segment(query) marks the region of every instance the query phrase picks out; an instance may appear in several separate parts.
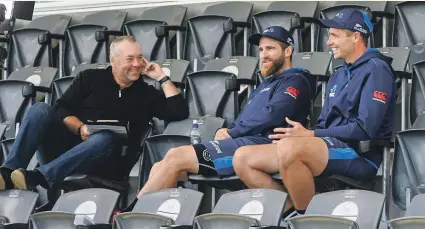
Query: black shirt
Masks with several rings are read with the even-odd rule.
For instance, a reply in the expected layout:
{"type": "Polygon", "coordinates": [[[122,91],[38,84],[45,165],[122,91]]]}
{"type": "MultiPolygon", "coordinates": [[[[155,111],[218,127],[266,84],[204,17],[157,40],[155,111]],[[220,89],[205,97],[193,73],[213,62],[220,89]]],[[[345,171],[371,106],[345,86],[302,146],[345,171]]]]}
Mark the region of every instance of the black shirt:
{"type": "Polygon", "coordinates": [[[129,87],[122,90],[113,78],[112,67],[104,69],[90,69],[83,71],[77,75],[73,82],[63,95],[58,99],[55,105],[55,109],[61,120],[69,116],[75,116],[85,123],[89,120],[118,120],[130,123],[130,138],[137,137],[141,134],[143,129],[147,127],[153,116],[163,120],[170,121],[175,121],[182,120],[188,117],[188,107],[182,95],[180,94],[166,98],[163,92],[157,90],[143,81],[143,77],[136,81],[129,87]]]}

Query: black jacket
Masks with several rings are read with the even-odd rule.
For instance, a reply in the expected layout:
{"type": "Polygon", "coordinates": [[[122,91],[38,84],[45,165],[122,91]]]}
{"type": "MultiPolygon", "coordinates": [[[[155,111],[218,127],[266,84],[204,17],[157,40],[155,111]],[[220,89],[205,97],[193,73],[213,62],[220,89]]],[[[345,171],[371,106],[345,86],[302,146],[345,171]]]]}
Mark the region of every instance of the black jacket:
{"type": "Polygon", "coordinates": [[[175,121],[182,120],[188,117],[188,107],[182,95],[180,94],[166,98],[162,92],[157,90],[143,81],[143,77],[136,81],[128,88],[121,89],[114,79],[112,73],[112,67],[104,69],[90,69],[83,71],[77,75],[73,82],[63,95],[58,99],[54,107],[59,117],[63,119],[69,116],[76,116],[83,122],[87,122],[87,120],[118,120],[130,123],[130,138],[139,137],[143,129],[147,127],[153,116],[163,120],[170,121],[175,121]]]}

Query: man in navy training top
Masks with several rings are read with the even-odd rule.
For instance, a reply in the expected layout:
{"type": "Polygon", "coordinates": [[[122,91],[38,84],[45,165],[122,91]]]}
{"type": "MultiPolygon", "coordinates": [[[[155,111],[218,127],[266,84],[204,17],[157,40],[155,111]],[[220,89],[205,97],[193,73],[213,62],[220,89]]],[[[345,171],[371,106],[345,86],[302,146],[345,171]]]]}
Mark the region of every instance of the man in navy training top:
{"type": "Polygon", "coordinates": [[[273,142],[267,137],[272,133],[274,128],[288,125],[282,117],[288,117],[299,122],[305,121],[309,113],[309,109],[312,98],[311,86],[316,89],[316,77],[312,75],[306,70],[292,67],[291,60],[294,42],[290,33],[282,27],[274,26],[266,29],[262,34],[255,34],[250,37],[249,42],[259,46],[259,52],[261,64],[261,74],[265,79],[252,94],[249,99],[247,104],[236,120],[230,127],[217,130],[214,141],[204,142],[197,144],[170,149],[162,161],[154,164],[149,179],[138,195],[139,197],[148,192],[174,187],[177,181],[187,180],[187,173],[200,174],[206,176],[228,176],[234,174],[232,159],[235,152],[239,147],[247,145],[267,144],[273,142]]]}
{"type": "Polygon", "coordinates": [[[339,174],[361,180],[370,181],[375,177],[377,170],[383,159],[382,147],[370,150],[360,155],[356,150],[360,141],[379,139],[390,139],[392,133],[395,103],[397,96],[395,81],[395,75],[391,66],[392,59],[386,57],[374,49],[367,49],[368,38],[373,29],[371,22],[367,15],[358,10],[344,9],[331,20],[321,20],[322,25],[329,28],[329,39],[327,43],[332,49],[334,57],[345,61],[344,65],[335,72],[329,80],[324,105],[317,124],[313,130],[308,130],[296,121],[292,121],[286,116],[287,121],[293,128],[276,128],[274,134],[270,136],[274,144],[243,147],[235,155],[233,160],[236,173],[249,188],[265,188],[283,190],[282,186],[271,178],[270,173],[280,172],[284,184],[296,209],[294,213],[303,214],[315,192],[313,177],[321,175],[329,176],[339,174]]]}

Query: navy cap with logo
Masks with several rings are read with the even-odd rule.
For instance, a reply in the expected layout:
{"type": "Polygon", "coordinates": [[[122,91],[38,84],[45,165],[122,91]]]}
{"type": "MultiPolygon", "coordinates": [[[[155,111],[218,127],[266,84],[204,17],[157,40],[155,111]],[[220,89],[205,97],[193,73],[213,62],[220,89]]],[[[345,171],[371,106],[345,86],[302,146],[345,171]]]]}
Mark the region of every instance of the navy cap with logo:
{"type": "Polygon", "coordinates": [[[370,19],[365,12],[355,9],[347,8],[342,10],[332,19],[319,19],[323,27],[342,29],[346,29],[355,32],[359,32],[364,37],[368,37],[373,31],[373,27],[372,23],[370,19]]]}
{"type": "Polygon", "coordinates": [[[280,41],[288,45],[289,46],[294,46],[294,40],[291,34],[287,30],[282,27],[278,26],[271,26],[263,31],[263,33],[259,33],[253,34],[250,36],[248,40],[250,43],[258,46],[260,41],[261,37],[267,37],[275,40],[280,41]]]}

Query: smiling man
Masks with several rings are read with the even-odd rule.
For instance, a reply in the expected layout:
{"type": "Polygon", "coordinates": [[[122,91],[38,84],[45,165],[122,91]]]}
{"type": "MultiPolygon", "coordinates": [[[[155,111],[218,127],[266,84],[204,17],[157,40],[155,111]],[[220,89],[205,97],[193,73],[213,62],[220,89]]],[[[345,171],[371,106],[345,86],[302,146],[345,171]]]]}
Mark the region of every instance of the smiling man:
{"type": "Polygon", "coordinates": [[[308,130],[298,123],[288,120],[292,128],[277,128],[271,138],[279,141],[277,145],[277,161],[283,182],[298,213],[303,214],[315,192],[314,182],[313,178],[320,175],[327,176],[338,174],[369,182],[375,178],[377,170],[383,159],[383,147],[372,147],[363,151],[358,146],[361,141],[390,139],[392,135],[397,91],[395,82],[396,77],[391,66],[392,59],[385,56],[375,49],[367,49],[367,41],[373,30],[372,24],[366,13],[352,9],[344,9],[332,19],[321,19],[322,26],[329,28],[329,39],[327,43],[332,49],[335,58],[344,60],[344,65],[333,74],[329,80],[324,103],[317,125],[313,130],[308,130]]]}
{"type": "Polygon", "coordinates": [[[250,43],[259,47],[261,73],[264,80],[249,97],[247,103],[233,124],[228,128],[219,129],[216,133],[215,141],[169,149],[163,160],[154,165],[151,171],[149,179],[140,192],[139,197],[148,192],[175,187],[177,180],[186,180],[188,173],[198,174],[206,176],[218,176],[223,177],[235,174],[232,163],[234,153],[242,146],[272,143],[268,136],[272,133],[274,128],[288,125],[283,117],[289,117],[300,122],[304,122],[308,115],[311,102],[316,85],[316,77],[311,75],[307,70],[292,67],[291,59],[293,51],[294,42],[290,33],[282,27],[273,26],[268,28],[261,34],[253,34],[249,39],[250,43]]]}
{"type": "Polygon", "coordinates": [[[105,69],[91,69],[80,72],[61,98],[60,97],[54,107],[44,103],[38,103],[29,108],[24,117],[14,144],[4,163],[0,168],[0,190],[13,188],[24,189],[30,189],[38,185],[48,188],[60,184],[64,178],[77,172],[102,176],[122,174],[129,171],[137,158],[122,161],[121,152],[122,144],[113,132],[105,131],[90,133],[86,125],[88,120],[118,120],[129,124],[129,139],[127,154],[139,150],[142,131],[147,127],[153,116],[169,121],[184,120],[188,115],[188,107],[183,97],[171,81],[164,73],[158,64],[150,63],[142,56],[141,48],[134,38],[129,36],[122,36],[114,40],[110,46],[110,60],[111,66],[105,69]],[[41,166],[34,170],[26,171],[27,166],[37,149],[41,166]],[[161,83],[163,93],[148,85],[143,80],[141,73],[161,83]]]}

